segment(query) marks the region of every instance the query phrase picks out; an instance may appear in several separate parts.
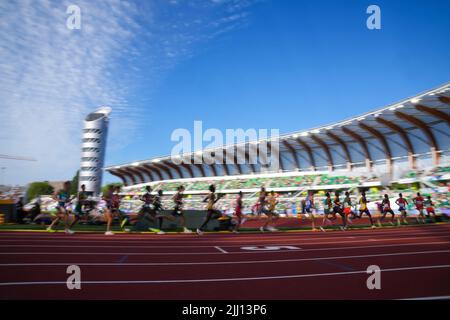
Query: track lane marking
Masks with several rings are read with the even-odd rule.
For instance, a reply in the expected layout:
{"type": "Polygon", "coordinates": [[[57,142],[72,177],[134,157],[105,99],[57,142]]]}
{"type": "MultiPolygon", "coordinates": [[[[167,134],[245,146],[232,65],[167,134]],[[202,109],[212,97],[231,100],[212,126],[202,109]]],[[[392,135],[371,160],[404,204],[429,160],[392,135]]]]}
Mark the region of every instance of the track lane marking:
{"type": "MultiPolygon", "coordinates": [[[[134,252],[130,253],[118,252],[111,252],[107,253],[101,252],[0,252],[0,255],[70,255],[114,255],[140,255],[144,256],[159,255],[212,255],[223,254],[218,252],[191,252],[183,253],[179,252],[171,253],[164,252],[150,253],[134,252]]],[[[341,250],[355,249],[378,248],[392,247],[413,246],[429,245],[450,244],[447,240],[443,242],[424,242],[400,244],[390,244],[367,246],[334,247],[292,250],[280,251],[254,251],[232,252],[228,251],[228,255],[237,254],[267,254],[282,253],[303,252],[318,251],[341,250]]]]}
{"type": "MultiPolygon", "coordinates": [[[[178,248],[176,247],[185,248],[208,248],[212,245],[193,245],[186,246],[185,243],[199,243],[196,241],[189,242],[184,240],[182,246],[156,246],[134,245],[125,245],[118,246],[116,242],[111,242],[107,240],[101,241],[89,241],[67,240],[66,242],[72,244],[78,242],[88,243],[103,242],[109,243],[112,245],[106,246],[88,245],[84,246],[78,245],[34,245],[0,245],[0,247],[64,247],[89,247],[89,248],[93,247],[104,248],[108,247],[115,248],[121,247],[144,248],[178,248]]],[[[359,238],[356,240],[346,240],[339,239],[339,243],[350,243],[368,241],[378,241],[407,240],[437,238],[450,238],[450,233],[446,232],[443,234],[449,234],[448,236],[437,236],[442,233],[435,233],[432,235],[425,235],[421,236],[421,234],[409,234],[415,237],[403,237],[371,239],[359,238]]],[[[310,241],[332,239],[336,241],[325,242],[321,241],[305,243],[305,245],[326,244],[332,244],[336,242],[337,238],[309,239],[304,239],[294,238],[288,239],[278,240],[280,243],[274,244],[272,245],[289,244],[293,241],[310,241]],[[281,243],[282,241],[286,241],[286,243],[281,243]]],[[[267,240],[256,239],[251,241],[216,241],[216,243],[220,243],[221,246],[226,247],[241,247],[242,245],[251,244],[258,242],[266,242],[267,240]],[[241,245],[227,245],[227,243],[233,243],[237,242],[241,245]]],[[[60,243],[64,241],[56,239],[52,240],[43,240],[49,242],[56,242],[60,243]]],[[[35,242],[30,240],[9,240],[12,242],[22,241],[31,242],[35,242]]],[[[183,240],[169,242],[172,243],[179,243],[183,240]]],[[[275,239],[269,239],[272,241],[278,241],[275,239]]],[[[158,241],[150,241],[154,243],[158,241]]],[[[291,243],[295,245],[299,243],[291,243]]],[[[211,244],[211,241],[207,242],[211,244]]]]}
{"type": "MultiPolygon", "coordinates": [[[[125,280],[103,281],[83,281],[82,285],[95,284],[162,284],[173,283],[177,284],[182,283],[191,283],[214,282],[226,282],[249,281],[274,280],[319,277],[343,276],[348,275],[367,274],[367,270],[361,270],[359,271],[351,271],[327,273],[303,274],[280,276],[253,277],[233,278],[198,279],[188,279],[166,280],[131,280],[129,281],[125,280]]],[[[66,285],[66,281],[37,281],[35,282],[10,282],[0,283],[0,287],[36,285],[66,285]]],[[[381,272],[388,272],[407,271],[416,270],[439,269],[445,269],[450,268],[450,265],[432,265],[430,266],[424,266],[408,267],[396,268],[382,269],[381,272]]]]}
{"type": "Polygon", "coordinates": [[[215,246],[215,248],[221,252],[227,254],[225,253],[229,253],[227,251],[218,246],[215,246]]]}
{"type": "Polygon", "coordinates": [[[8,263],[0,264],[0,267],[6,267],[37,266],[65,266],[73,264],[81,266],[167,266],[190,265],[221,265],[226,264],[230,265],[237,264],[252,264],[275,263],[287,263],[292,262],[313,261],[330,260],[353,259],[359,259],[381,257],[414,255],[450,253],[450,250],[435,250],[431,251],[422,251],[404,252],[381,254],[363,255],[341,256],[321,257],[317,257],[294,259],[259,260],[245,261],[231,261],[209,262],[186,262],[142,263],[97,263],[81,262],[59,263],[8,263]]]}
{"type": "MultiPolygon", "coordinates": [[[[155,239],[162,240],[163,236],[156,236],[153,234],[142,236],[142,234],[116,234],[119,236],[114,239],[104,240],[104,236],[101,234],[93,234],[87,235],[82,233],[78,233],[74,235],[66,235],[59,231],[57,236],[52,236],[53,234],[42,235],[34,233],[26,234],[15,233],[3,234],[0,230],[0,240],[18,239],[29,240],[23,238],[30,238],[30,240],[51,240],[55,239],[64,240],[75,237],[80,236],[78,239],[89,240],[111,241],[134,240],[150,240],[155,239]],[[66,237],[65,239],[60,239],[62,238],[59,236],[66,237]],[[13,238],[8,235],[17,236],[13,238]]],[[[339,231],[331,231],[328,233],[335,233],[335,238],[345,237],[350,235],[355,236],[359,235],[363,236],[369,233],[372,237],[375,234],[379,235],[384,234],[388,235],[395,234],[411,234],[411,231],[417,230],[421,232],[415,234],[423,234],[426,230],[430,231],[434,230],[444,232],[450,232],[450,228],[443,228],[440,226],[433,225],[431,226],[420,226],[408,228],[409,229],[395,227],[391,230],[387,230],[383,228],[358,230],[349,230],[345,232],[339,231]],[[447,229],[446,231],[441,229],[447,229]]],[[[269,238],[272,239],[274,237],[286,238],[295,236],[300,237],[307,237],[315,234],[311,232],[286,232],[279,233],[271,233],[269,238]]],[[[207,236],[212,237],[226,236],[235,239],[238,237],[244,239],[253,237],[258,238],[264,237],[264,234],[258,233],[241,234],[236,236],[229,233],[223,233],[219,234],[211,233],[207,236]]],[[[192,235],[183,236],[182,234],[169,234],[164,236],[164,237],[170,237],[173,239],[182,239],[184,240],[188,237],[192,237],[192,235]]],[[[312,236],[315,238],[319,238],[321,236],[312,236]]],[[[211,239],[205,239],[205,242],[209,241],[211,239]]],[[[450,226],[449,222],[446,226],[450,226]]]]}

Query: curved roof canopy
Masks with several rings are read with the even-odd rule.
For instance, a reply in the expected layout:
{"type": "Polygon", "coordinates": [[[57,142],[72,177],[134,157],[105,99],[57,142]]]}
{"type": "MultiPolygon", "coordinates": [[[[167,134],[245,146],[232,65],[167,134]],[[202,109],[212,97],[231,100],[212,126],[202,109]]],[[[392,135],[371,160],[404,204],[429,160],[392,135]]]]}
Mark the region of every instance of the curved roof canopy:
{"type": "Polygon", "coordinates": [[[252,159],[253,151],[261,151],[265,145],[274,154],[279,154],[279,171],[351,170],[358,168],[372,172],[374,166],[384,166],[387,173],[392,173],[394,162],[404,162],[409,169],[416,169],[417,161],[425,157],[432,158],[432,165],[439,165],[442,154],[448,153],[450,146],[450,82],[440,87],[374,111],[339,122],[305,131],[301,131],[283,135],[278,137],[224,146],[180,155],[177,160],[184,160],[180,165],[169,156],[156,158],[127,164],[106,167],[107,171],[121,179],[126,186],[154,181],[200,177],[263,173],[268,171],[263,164],[266,159],[257,152],[256,159],[252,159]],[[237,161],[239,155],[246,161],[237,161]]]}

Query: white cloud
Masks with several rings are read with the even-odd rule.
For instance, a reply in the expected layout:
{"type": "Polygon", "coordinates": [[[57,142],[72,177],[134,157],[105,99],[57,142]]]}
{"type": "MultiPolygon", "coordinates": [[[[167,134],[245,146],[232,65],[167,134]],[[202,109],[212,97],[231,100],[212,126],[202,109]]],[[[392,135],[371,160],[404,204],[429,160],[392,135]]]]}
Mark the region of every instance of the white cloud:
{"type": "Polygon", "coordinates": [[[128,2],[117,0],[100,1],[82,0],[72,1],[19,0],[17,1],[0,1],[0,116],[2,123],[0,134],[0,153],[33,157],[37,159],[37,163],[0,160],[0,165],[7,167],[7,183],[23,183],[40,179],[70,179],[79,164],[79,151],[82,120],[86,114],[101,105],[107,105],[113,108],[112,120],[114,124],[110,133],[113,148],[124,145],[134,133],[129,127],[139,128],[139,111],[146,106],[144,100],[141,105],[130,105],[129,98],[141,98],[139,93],[155,86],[166,71],[195,53],[196,46],[226,31],[233,30],[244,22],[247,16],[246,10],[254,1],[217,0],[205,1],[144,1],[128,2]],[[71,3],[81,7],[81,30],[69,30],[66,26],[66,9],[71,3]]]}

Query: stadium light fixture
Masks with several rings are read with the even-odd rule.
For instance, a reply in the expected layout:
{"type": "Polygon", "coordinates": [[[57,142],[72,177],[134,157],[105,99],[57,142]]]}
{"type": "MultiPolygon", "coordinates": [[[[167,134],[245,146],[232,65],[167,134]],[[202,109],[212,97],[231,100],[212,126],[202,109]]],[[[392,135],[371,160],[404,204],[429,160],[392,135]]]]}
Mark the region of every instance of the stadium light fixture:
{"type": "Polygon", "coordinates": [[[419,98],[414,98],[409,101],[414,104],[415,104],[421,101],[421,99],[419,98]]]}
{"type": "Polygon", "coordinates": [[[312,130],[311,133],[318,134],[322,131],[319,129],[314,129],[316,130],[312,130]]]}
{"type": "Polygon", "coordinates": [[[116,166],[116,167],[113,168],[115,169],[120,169],[121,167],[120,166],[116,166]]]}
{"type": "Polygon", "coordinates": [[[365,117],[361,117],[356,120],[358,121],[362,121],[366,119],[365,117]]]}
{"type": "Polygon", "coordinates": [[[132,166],[138,166],[141,164],[139,162],[136,162],[132,163],[132,166]]]}
{"type": "Polygon", "coordinates": [[[296,137],[297,139],[299,135],[298,134],[294,134],[293,136],[292,134],[292,138],[296,139],[296,137]]]}
{"type": "Polygon", "coordinates": [[[159,159],[155,159],[151,161],[154,163],[157,163],[161,161],[159,159]]]}
{"type": "Polygon", "coordinates": [[[301,133],[302,138],[303,137],[305,137],[309,136],[309,133],[308,132],[305,132],[301,133]]]}

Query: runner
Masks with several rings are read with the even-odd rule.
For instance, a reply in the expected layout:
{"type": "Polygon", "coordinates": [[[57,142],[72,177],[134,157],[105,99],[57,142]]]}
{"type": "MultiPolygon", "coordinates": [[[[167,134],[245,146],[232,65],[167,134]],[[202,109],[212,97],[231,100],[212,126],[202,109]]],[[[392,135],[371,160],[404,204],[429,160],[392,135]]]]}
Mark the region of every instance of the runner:
{"type": "Polygon", "coordinates": [[[113,197],[114,187],[115,186],[111,185],[108,188],[107,192],[102,195],[102,199],[105,203],[100,202],[97,207],[100,212],[103,212],[104,218],[107,224],[106,233],[104,234],[109,236],[114,234],[111,230],[112,223],[113,217],[113,208],[112,201],[113,197]]]}
{"type": "Polygon", "coordinates": [[[408,224],[407,219],[407,212],[406,208],[408,204],[408,202],[403,196],[401,192],[399,195],[399,198],[394,202],[398,205],[400,214],[400,219],[399,217],[398,221],[400,225],[402,222],[407,225],[408,224]]]}
{"type": "Polygon", "coordinates": [[[87,212],[83,211],[83,207],[85,206],[88,196],[88,195],[85,189],[85,184],[81,185],[81,190],[78,192],[77,197],[77,203],[74,212],[74,219],[70,225],[69,229],[72,229],[74,226],[86,213],[87,212]]]}
{"type": "Polygon", "coordinates": [[[339,228],[343,231],[347,229],[347,223],[345,214],[343,212],[342,204],[340,201],[340,194],[337,190],[335,193],[335,198],[333,202],[334,206],[333,207],[333,214],[335,218],[337,213],[338,214],[341,216],[343,225],[339,228]]]}
{"type": "Polygon", "coordinates": [[[344,210],[343,208],[343,213],[345,216],[347,220],[348,224],[353,224],[353,222],[351,218],[350,217],[351,214],[354,219],[355,215],[354,212],[352,210],[353,205],[351,199],[350,194],[349,192],[345,192],[345,196],[343,204],[344,210]]]}
{"type": "Polygon", "coordinates": [[[310,192],[308,192],[306,197],[304,201],[304,213],[310,215],[311,215],[312,229],[312,231],[318,231],[318,230],[315,226],[315,218],[314,214],[316,210],[314,200],[314,194],[311,190],[310,192]]]}
{"type": "Polygon", "coordinates": [[[264,187],[261,187],[260,193],[258,198],[257,209],[257,213],[259,217],[262,213],[265,213],[266,207],[266,191],[264,187]]]}
{"type": "Polygon", "coordinates": [[[425,223],[424,208],[424,199],[419,192],[418,194],[417,192],[417,197],[414,198],[413,201],[419,213],[419,215],[417,218],[417,222],[420,223],[420,219],[421,217],[422,223],[425,223]]]}
{"type": "Polygon", "coordinates": [[[165,217],[168,219],[172,221],[173,221],[178,217],[180,218],[180,222],[184,233],[192,233],[192,231],[187,228],[186,227],[186,221],[183,212],[183,193],[185,189],[184,186],[180,185],[177,189],[177,193],[173,196],[172,200],[174,201],[174,208],[172,212],[172,216],[170,217],[165,217]]]}
{"type": "Polygon", "coordinates": [[[243,198],[243,193],[244,192],[240,191],[236,200],[235,214],[237,221],[235,227],[233,231],[235,233],[239,233],[240,226],[244,223],[246,219],[244,218],[245,219],[242,218],[243,198]]]}
{"type": "Polygon", "coordinates": [[[216,209],[215,205],[220,199],[220,198],[224,196],[224,194],[217,196],[216,196],[215,192],[216,190],[214,185],[210,185],[209,187],[209,191],[210,193],[204,198],[203,202],[207,202],[207,214],[205,220],[201,226],[196,230],[198,235],[202,235],[203,233],[203,229],[208,223],[211,219],[217,219],[221,217],[222,215],[220,211],[216,209]]]}
{"type": "Polygon", "coordinates": [[[276,206],[278,203],[278,201],[274,191],[271,191],[266,203],[265,198],[265,196],[262,202],[261,200],[260,203],[261,206],[265,203],[266,208],[263,208],[262,212],[267,216],[267,219],[263,226],[259,228],[261,232],[268,231],[273,232],[278,231],[277,229],[270,225],[268,224],[272,223],[273,219],[277,219],[279,217],[278,216],[275,211],[276,206]]]}
{"type": "Polygon", "coordinates": [[[376,228],[376,226],[375,226],[370,212],[368,209],[367,203],[370,201],[367,201],[367,200],[365,191],[363,191],[359,200],[359,218],[361,218],[363,214],[366,214],[369,218],[371,225],[372,228],[376,228]]]}
{"type": "Polygon", "coordinates": [[[71,183],[70,181],[66,181],[63,186],[63,189],[54,194],[53,199],[57,201],[58,203],[56,208],[57,212],[56,217],[52,221],[50,225],[46,230],[49,232],[56,232],[53,228],[62,218],[65,228],[65,234],[73,234],[74,232],[69,228],[68,223],[68,214],[66,209],[66,205],[70,204],[70,189],[71,183]]]}
{"type": "Polygon", "coordinates": [[[166,218],[162,213],[163,209],[162,204],[162,200],[163,192],[162,190],[158,190],[158,192],[154,199],[153,203],[154,207],[155,216],[158,220],[158,225],[159,231],[157,231],[157,234],[165,234],[165,233],[162,229],[163,219],[166,218]]]}
{"type": "Polygon", "coordinates": [[[424,203],[426,207],[427,216],[430,217],[431,213],[433,216],[433,221],[436,222],[436,216],[434,208],[434,203],[432,201],[431,196],[427,196],[427,198],[424,202],[424,203]]]}
{"type": "Polygon", "coordinates": [[[385,194],[381,204],[382,208],[382,212],[383,214],[380,220],[379,221],[379,226],[381,226],[381,222],[384,221],[385,218],[388,213],[389,213],[392,215],[390,224],[392,225],[396,225],[394,223],[395,215],[394,211],[391,208],[389,197],[387,194],[385,194]]]}
{"type": "Polygon", "coordinates": [[[331,199],[331,196],[329,192],[327,192],[326,195],[326,197],[323,203],[324,207],[324,216],[322,226],[319,227],[321,231],[325,232],[325,228],[333,223],[332,222],[331,220],[335,220],[337,216],[333,215],[333,203],[331,199]],[[332,219],[329,218],[329,215],[332,215],[332,219]]]}

